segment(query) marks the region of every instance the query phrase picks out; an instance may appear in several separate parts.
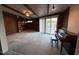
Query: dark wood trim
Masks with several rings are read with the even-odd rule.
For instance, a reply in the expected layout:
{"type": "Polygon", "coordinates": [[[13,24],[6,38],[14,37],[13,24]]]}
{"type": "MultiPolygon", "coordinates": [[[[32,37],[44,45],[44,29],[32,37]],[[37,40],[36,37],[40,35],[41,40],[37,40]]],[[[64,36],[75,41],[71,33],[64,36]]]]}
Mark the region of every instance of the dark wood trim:
{"type": "MultiPolygon", "coordinates": [[[[52,16],[57,15],[63,14],[62,13],[64,12],[60,12],[58,13],[52,14],[39,17],[36,18],[41,18],[52,16]]],[[[31,18],[34,19],[35,19],[35,18],[31,18]]]]}
{"type": "Polygon", "coordinates": [[[27,18],[20,16],[16,15],[13,14],[5,11],[3,11],[3,14],[6,15],[10,16],[11,15],[15,16],[17,20],[23,19],[22,20],[25,18],[26,20],[27,18]],[[18,16],[18,18],[16,17],[18,16]]]}
{"type": "Polygon", "coordinates": [[[42,18],[55,15],[59,15],[66,11],[66,10],[70,8],[69,6],[67,9],[61,12],[53,14],[51,14],[39,17],[40,18],[42,18]]]}
{"type": "Polygon", "coordinates": [[[62,13],[63,12],[59,12],[59,13],[52,14],[39,17],[39,18],[50,17],[48,16],[58,15],[62,13]]]}
{"type": "Polygon", "coordinates": [[[47,16],[49,13],[49,4],[47,4],[47,16]]]}
{"type": "Polygon", "coordinates": [[[28,9],[34,13],[32,14],[35,14],[38,18],[39,16],[31,9],[33,8],[31,8],[26,4],[23,5],[28,9]]]}
{"type": "Polygon", "coordinates": [[[1,5],[3,6],[16,12],[20,14],[26,16],[24,14],[17,10],[16,10],[13,8],[7,5],[3,4],[1,5]]]}

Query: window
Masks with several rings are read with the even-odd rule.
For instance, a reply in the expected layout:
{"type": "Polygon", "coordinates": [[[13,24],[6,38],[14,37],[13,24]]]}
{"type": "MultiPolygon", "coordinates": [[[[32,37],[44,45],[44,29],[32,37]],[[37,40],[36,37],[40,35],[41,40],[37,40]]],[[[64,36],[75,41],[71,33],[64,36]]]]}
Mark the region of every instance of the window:
{"type": "Polygon", "coordinates": [[[27,21],[24,23],[32,23],[34,21],[27,21]]]}

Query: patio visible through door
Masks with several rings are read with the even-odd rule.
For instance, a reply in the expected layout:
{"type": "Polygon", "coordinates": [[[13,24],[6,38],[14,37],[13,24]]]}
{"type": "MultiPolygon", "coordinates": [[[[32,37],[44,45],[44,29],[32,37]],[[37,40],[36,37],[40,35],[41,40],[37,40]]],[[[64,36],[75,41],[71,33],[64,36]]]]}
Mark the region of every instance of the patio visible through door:
{"type": "Polygon", "coordinates": [[[57,17],[53,17],[55,18],[47,18],[46,21],[46,33],[53,34],[55,33],[57,26],[56,28],[57,24],[57,17]]]}

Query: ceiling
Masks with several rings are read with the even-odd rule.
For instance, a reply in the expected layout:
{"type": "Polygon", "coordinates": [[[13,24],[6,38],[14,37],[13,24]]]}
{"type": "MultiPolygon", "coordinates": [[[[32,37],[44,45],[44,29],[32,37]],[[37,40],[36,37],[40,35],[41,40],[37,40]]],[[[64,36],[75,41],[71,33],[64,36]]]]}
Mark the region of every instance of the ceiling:
{"type": "Polygon", "coordinates": [[[12,14],[14,14],[20,16],[28,18],[23,14],[23,10],[28,10],[32,12],[32,15],[29,17],[34,18],[35,18],[43,16],[52,14],[62,12],[63,11],[71,5],[65,4],[54,4],[54,7],[55,7],[52,11],[53,5],[53,4],[5,4],[7,5],[2,5],[2,10],[6,12],[8,12],[12,14]]]}

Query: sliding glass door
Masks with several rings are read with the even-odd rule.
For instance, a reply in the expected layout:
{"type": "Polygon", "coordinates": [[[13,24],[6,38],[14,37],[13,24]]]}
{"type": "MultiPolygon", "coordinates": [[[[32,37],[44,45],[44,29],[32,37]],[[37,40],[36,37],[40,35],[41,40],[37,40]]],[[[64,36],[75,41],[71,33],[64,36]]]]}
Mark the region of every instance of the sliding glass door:
{"type": "Polygon", "coordinates": [[[55,34],[56,29],[57,25],[57,17],[53,17],[51,18],[47,18],[46,21],[46,33],[53,34],[55,34]]]}
{"type": "Polygon", "coordinates": [[[39,29],[41,33],[45,33],[45,19],[43,18],[42,17],[39,21],[39,29]]]}
{"type": "Polygon", "coordinates": [[[57,29],[57,17],[55,18],[51,18],[50,23],[51,21],[50,26],[50,34],[55,34],[55,32],[57,29]]]}
{"type": "Polygon", "coordinates": [[[46,33],[50,33],[51,28],[49,27],[51,27],[50,23],[51,23],[49,18],[47,18],[46,21],[46,33]]]}
{"type": "Polygon", "coordinates": [[[50,17],[52,18],[48,18],[40,19],[40,32],[51,34],[55,34],[55,33],[57,26],[57,17],[50,17]]]}

